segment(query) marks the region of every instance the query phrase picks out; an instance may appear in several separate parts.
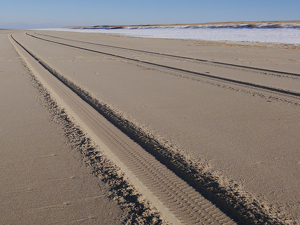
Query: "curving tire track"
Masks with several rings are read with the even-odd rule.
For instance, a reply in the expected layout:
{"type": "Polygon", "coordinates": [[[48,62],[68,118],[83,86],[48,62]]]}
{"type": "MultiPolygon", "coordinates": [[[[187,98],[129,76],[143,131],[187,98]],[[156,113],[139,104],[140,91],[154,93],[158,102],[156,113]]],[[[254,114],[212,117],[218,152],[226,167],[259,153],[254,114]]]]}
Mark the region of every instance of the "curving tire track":
{"type": "MultiPolygon", "coordinates": [[[[91,52],[105,55],[111,57],[120,59],[126,62],[130,62],[147,68],[160,70],[165,71],[168,73],[180,74],[186,76],[199,77],[212,80],[223,83],[234,85],[238,85],[244,87],[262,91],[266,91],[271,92],[277,94],[281,94],[292,97],[300,97],[300,93],[298,88],[279,87],[268,85],[263,84],[258,81],[254,82],[250,82],[244,79],[243,76],[240,76],[241,79],[234,79],[226,77],[222,75],[216,75],[198,72],[189,70],[184,68],[180,68],[164,64],[160,64],[152,62],[145,60],[141,60],[126,56],[119,55],[90,48],[83,46],[73,45],[73,44],[55,41],[43,38],[27,33],[27,35],[40,40],[64,46],[91,52]]],[[[219,62],[214,62],[198,59],[188,58],[186,59],[202,61],[211,65],[216,66],[214,65],[220,66],[225,65],[231,70],[235,70],[241,68],[246,69],[252,73],[270,74],[271,73],[275,76],[281,77],[282,79],[286,79],[291,80],[291,84],[300,77],[300,74],[296,74],[277,71],[269,70],[237,65],[230,64],[219,62]]],[[[185,58],[187,57],[176,56],[145,51],[117,47],[113,46],[108,47],[114,48],[145,52],[148,54],[153,54],[159,56],[166,56],[176,58],[185,58]]],[[[85,43],[87,42],[79,41],[76,40],[75,42],[80,42],[85,43]]],[[[100,45],[100,44],[91,43],[95,45],[100,45]]],[[[49,35],[43,35],[46,36],[51,36],[49,35]]]]}
{"type": "Polygon", "coordinates": [[[55,78],[56,74],[53,74],[54,68],[52,68],[44,62],[36,55],[11,36],[11,40],[14,46],[28,66],[41,80],[57,100],[75,119],[93,138],[93,139],[106,153],[125,173],[141,193],[148,197],[151,202],[158,208],[167,219],[175,224],[234,224],[236,223],[218,208],[170,170],[123,133],[106,120],[92,107],[88,105],[84,98],[81,98],[77,95],[64,84],[55,78]]]}

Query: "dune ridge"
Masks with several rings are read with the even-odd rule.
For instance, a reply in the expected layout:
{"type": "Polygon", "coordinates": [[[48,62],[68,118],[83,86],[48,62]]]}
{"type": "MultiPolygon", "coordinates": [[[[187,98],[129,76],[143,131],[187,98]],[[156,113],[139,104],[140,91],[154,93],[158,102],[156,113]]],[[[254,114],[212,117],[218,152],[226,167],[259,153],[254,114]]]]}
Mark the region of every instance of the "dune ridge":
{"type": "Polygon", "coordinates": [[[247,21],[225,22],[215,22],[203,23],[181,24],[148,24],[142,25],[144,24],[138,25],[105,25],[83,26],[71,26],[65,27],[63,28],[80,29],[124,29],[129,28],[133,29],[146,28],[158,28],[173,27],[196,28],[281,28],[285,27],[294,28],[300,28],[300,20],[293,20],[289,21],[247,21]]]}

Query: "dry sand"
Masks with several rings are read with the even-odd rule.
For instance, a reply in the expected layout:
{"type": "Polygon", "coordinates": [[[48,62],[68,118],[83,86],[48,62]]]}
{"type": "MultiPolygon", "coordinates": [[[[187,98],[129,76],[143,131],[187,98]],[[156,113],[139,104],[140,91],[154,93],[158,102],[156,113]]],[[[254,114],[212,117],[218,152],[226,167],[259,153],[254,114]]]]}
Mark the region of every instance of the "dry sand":
{"type": "MultiPolygon", "coordinates": [[[[299,111],[300,99],[296,95],[300,90],[299,70],[300,66],[299,50],[276,46],[253,46],[196,41],[168,40],[122,37],[100,34],[89,34],[43,31],[37,31],[36,37],[64,43],[63,45],[35,38],[20,32],[13,36],[57,72],[81,87],[96,99],[105,103],[137,126],[151,134],[156,140],[167,143],[170,149],[179,149],[180,153],[218,178],[219,184],[225,187],[236,183],[238,190],[258,199],[259,203],[267,207],[273,206],[280,214],[273,211],[269,213],[278,217],[282,214],[296,223],[300,223],[300,176],[299,131],[300,115],[299,111]],[[187,70],[202,74],[208,74],[232,80],[236,80],[257,85],[256,87],[203,77],[189,72],[187,70]],[[152,54],[148,51],[159,53],[208,60],[204,62],[198,62],[188,59],[152,54]],[[294,95],[262,90],[260,86],[283,89],[294,95]],[[241,67],[218,64],[213,64],[207,61],[219,62],[237,65],[241,67]],[[143,50],[144,52],[131,51],[127,48],[143,50]],[[106,46],[100,44],[122,47],[123,49],[106,46]],[[53,35],[62,39],[37,34],[53,35]],[[253,71],[249,66],[261,69],[253,71]],[[83,42],[71,41],[67,39],[75,39],[83,42]],[[269,70],[283,71],[278,73],[269,70]],[[80,47],[80,49],[65,45],[80,47]],[[87,51],[81,48],[94,50],[87,51]]],[[[0,106],[11,113],[3,115],[2,121],[12,121],[1,126],[1,132],[5,133],[3,142],[9,140],[7,147],[1,147],[3,166],[10,173],[17,168],[11,163],[38,155],[40,160],[46,160],[46,163],[62,162],[47,172],[49,176],[61,175],[60,168],[64,165],[70,165],[79,175],[67,172],[67,177],[80,177],[76,187],[87,183],[84,178],[93,184],[97,182],[81,164],[74,152],[69,149],[64,138],[56,131],[62,128],[48,121],[49,115],[34,99],[34,90],[24,79],[9,77],[6,85],[2,82],[1,92],[5,107],[0,106]],[[28,135],[27,142],[14,136],[19,131],[19,136],[28,135]],[[45,152],[39,154],[34,146],[42,145],[45,152]],[[24,145],[30,147],[29,151],[24,153],[24,145]],[[14,144],[14,151],[5,151],[14,144]],[[27,84],[30,93],[23,91],[27,84]],[[30,124],[29,131],[23,131],[30,124]],[[27,156],[20,156],[20,151],[27,156]],[[61,155],[66,158],[57,159],[61,155]],[[28,123],[32,118],[34,123],[28,123]],[[25,108],[20,110],[23,103],[25,108]]],[[[1,75],[5,78],[3,67],[10,74],[25,71],[16,53],[8,43],[7,37],[3,34],[1,40],[1,75]],[[10,62],[2,49],[10,49],[14,62],[10,62]]],[[[90,192],[105,192],[91,196],[101,195],[105,202],[96,207],[86,202],[91,208],[107,206],[115,217],[111,216],[107,218],[115,222],[120,221],[122,211],[105,197],[109,195],[102,186],[100,181],[100,189],[88,184],[91,191],[84,192],[84,196],[90,196],[90,192]]],[[[11,177],[19,177],[21,183],[25,177],[16,172],[16,176],[10,174],[4,179],[7,184],[1,191],[10,195],[16,189],[10,182],[11,177]]],[[[21,199],[32,189],[28,186],[16,188],[21,191],[21,199]]],[[[3,196],[5,204],[1,204],[11,212],[14,207],[8,205],[11,200],[3,196]]],[[[42,170],[33,168],[41,166],[38,162],[31,170],[44,174],[42,170]]],[[[41,176],[26,173],[26,177],[35,178],[41,176]]],[[[26,171],[25,165],[21,163],[20,170],[26,171]]],[[[38,202],[44,206],[50,204],[38,202]]],[[[68,182],[77,181],[69,178],[68,182]]],[[[22,207],[29,207],[24,202],[22,207]]],[[[103,214],[97,216],[106,218],[103,214]]],[[[73,213],[77,215],[76,209],[73,213]]]]}
{"type": "Polygon", "coordinates": [[[1,80],[0,84],[1,98],[1,145],[0,158],[1,162],[0,191],[0,224],[122,224],[124,214],[117,203],[109,199],[109,187],[91,174],[91,169],[85,166],[79,153],[68,141],[64,134],[62,125],[54,122],[52,116],[46,108],[42,106],[43,98],[38,99],[39,93],[30,77],[30,72],[26,69],[19,56],[7,38],[7,34],[13,31],[2,31],[0,35],[0,70],[1,80]]]}

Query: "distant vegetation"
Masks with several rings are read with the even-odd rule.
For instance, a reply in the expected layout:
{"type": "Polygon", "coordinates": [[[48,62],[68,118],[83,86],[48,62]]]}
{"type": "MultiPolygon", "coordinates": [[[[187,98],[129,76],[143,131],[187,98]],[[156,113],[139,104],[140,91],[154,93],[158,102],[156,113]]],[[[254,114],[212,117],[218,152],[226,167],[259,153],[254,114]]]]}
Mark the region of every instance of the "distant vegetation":
{"type": "Polygon", "coordinates": [[[227,22],[206,23],[184,24],[158,24],[136,25],[107,25],[85,26],[77,26],[65,27],[63,28],[80,29],[119,29],[130,28],[134,29],[141,28],[149,28],[170,27],[174,27],[181,26],[187,28],[200,28],[204,27],[215,28],[282,28],[286,27],[293,28],[300,28],[300,20],[296,20],[292,21],[249,21],[227,22]]]}

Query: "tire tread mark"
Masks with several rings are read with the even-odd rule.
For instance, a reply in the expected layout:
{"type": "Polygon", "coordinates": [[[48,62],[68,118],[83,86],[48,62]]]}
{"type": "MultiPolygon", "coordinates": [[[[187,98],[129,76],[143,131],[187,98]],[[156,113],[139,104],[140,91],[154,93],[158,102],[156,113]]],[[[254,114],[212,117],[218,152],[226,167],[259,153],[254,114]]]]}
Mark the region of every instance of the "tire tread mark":
{"type": "MultiPolygon", "coordinates": [[[[105,114],[105,110],[109,110],[109,107],[105,105],[101,105],[101,103],[94,102],[89,98],[93,98],[86,93],[85,94],[85,90],[77,89],[76,84],[72,83],[72,81],[67,80],[54,70],[42,61],[40,60],[29,52],[19,43],[14,39],[17,43],[44,67],[51,73],[58,78],[66,85],[69,87],[84,100],[88,103],[90,104],[102,114],[106,115],[106,119],[108,117],[111,122],[112,120],[114,124],[117,125],[115,121],[105,114]],[[99,109],[100,106],[104,108],[104,109],[101,108],[99,109]],[[108,107],[108,109],[105,108],[108,107]]],[[[234,212],[232,210],[231,214],[233,217],[238,216],[238,218],[248,224],[252,224],[253,220],[249,217],[244,217],[240,215],[238,210],[234,212]]],[[[174,165],[170,164],[167,160],[169,158],[162,158],[163,159],[161,162],[166,165],[170,168],[177,173],[177,171],[182,178],[185,178],[181,176],[182,172],[186,173],[180,170],[179,173],[176,168],[174,169],[174,165]]],[[[270,218],[268,214],[259,214],[259,216],[262,215],[264,220],[267,221],[271,220],[275,221],[275,219],[271,217],[270,218]]],[[[190,174],[187,173],[188,178],[187,181],[192,183],[193,186],[195,184],[190,179],[190,174]]],[[[131,126],[130,121],[129,121],[124,120],[126,121],[124,121],[126,125],[131,126]]],[[[150,151],[149,147],[145,146],[149,151],[152,154],[156,156],[155,152],[151,151],[150,151]]],[[[156,141],[155,147],[157,144],[160,149],[161,145],[159,142],[156,141]]],[[[124,132],[125,129],[126,132],[126,129],[118,127],[124,132]]],[[[201,186],[200,190],[204,190],[205,186],[203,186],[203,188],[201,186]]],[[[139,139],[137,142],[141,144],[143,144],[143,142],[139,142],[139,139]]],[[[229,224],[234,222],[229,220],[229,224]]],[[[222,204],[225,204],[222,201],[221,205],[223,208],[222,204]]],[[[134,140],[138,140],[134,137],[133,138],[134,140]]],[[[225,205],[230,207],[232,206],[230,205],[225,205]]],[[[203,208],[199,210],[200,211],[204,210],[203,209],[203,208]]],[[[155,143],[151,142],[151,145],[155,143]]],[[[197,189],[199,186],[196,185],[197,189]]],[[[115,113],[110,111],[109,111],[111,113],[115,113]]],[[[112,116],[117,116],[113,114],[112,116]]],[[[203,207],[204,203],[202,203],[203,207]]],[[[222,200],[221,197],[220,200],[222,200]]],[[[217,224],[219,224],[218,221],[217,224]]],[[[199,191],[198,189],[196,190],[199,191]]]]}
{"type": "Polygon", "coordinates": [[[125,50],[150,54],[162,56],[168,56],[166,57],[176,58],[194,61],[203,62],[213,64],[235,67],[246,69],[259,71],[261,72],[274,73],[293,76],[300,77],[300,74],[295,73],[285,72],[273,70],[247,66],[221,62],[208,60],[201,59],[189,57],[173,55],[170,54],[160,53],[149,51],[142,50],[138,49],[134,49],[117,46],[102,44],[90,42],[75,40],[72,39],[59,37],[51,35],[42,34],[34,32],[34,33],[38,35],[52,37],[54,38],[67,40],[84,43],[95,45],[125,50]]]}
{"type": "Polygon", "coordinates": [[[243,81],[236,80],[228,78],[221,77],[209,74],[201,73],[184,69],[168,66],[150,62],[130,58],[113,54],[81,47],[68,44],[55,41],[49,40],[42,38],[26,33],[27,35],[37,39],[69,47],[91,52],[98,53],[125,60],[129,60],[140,64],[150,65],[151,66],[165,69],[173,71],[180,72],[196,76],[194,75],[203,77],[220,81],[227,82],[239,85],[242,85],[254,88],[256,88],[268,91],[272,91],[272,92],[284,94],[292,96],[300,97],[300,92],[296,92],[283,89],[266,86],[243,81]]]}
{"type": "MultiPolygon", "coordinates": [[[[99,127],[107,137],[118,146],[118,155],[125,158],[129,165],[129,170],[138,170],[142,175],[142,177],[146,176],[151,180],[150,183],[155,183],[157,188],[153,189],[155,193],[163,192],[167,193],[162,197],[163,202],[170,207],[170,211],[174,211],[178,216],[179,218],[188,216],[190,224],[198,224],[198,222],[203,220],[207,217],[212,217],[214,222],[218,223],[218,220],[214,219],[220,217],[220,213],[223,215],[217,208],[206,200],[207,203],[198,202],[198,207],[189,207],[193,205],[194,199],[189,199],[189,196],[184,193],[186,187],[193,189],[179,178],[176,181],[176,176],[164,166],[158,166],[159,170],[155,170],[154,168],[157,168],[158,163],[156,159],[150,154],[145,152],[141,152],[137,150],[133,147],[119,139],[118,136],[111,135],[111,129],[103,124],[99,127]],[[213,213],[210,212],[202,214],[207,210],[203,210],[203,206],[207,205],[210,207],[216,208],[213,213]],[[170,180],[167,170],[172,175],[170,180]],[[195,214],[199,216],[194,217],[191,215],[195,215],[195,214]]],[[[32,57],[39,62],[41,61],[38,57],[31,54],[32,57]]],[[[14,39],[25,51],[27,49],[14,39]]],[[[83,110],[88,114],[88,110],[84,109],[83,110]]],[[[28,54],[30,52],[27,50],[28,54]]]]}

